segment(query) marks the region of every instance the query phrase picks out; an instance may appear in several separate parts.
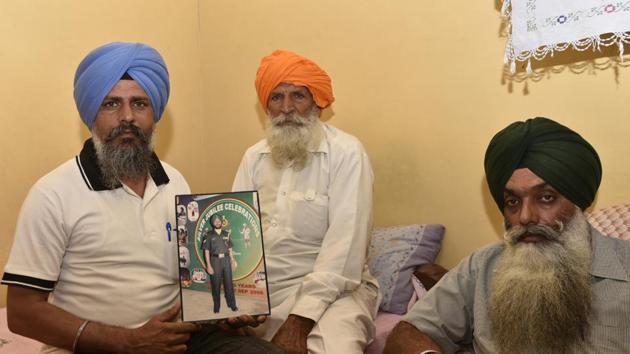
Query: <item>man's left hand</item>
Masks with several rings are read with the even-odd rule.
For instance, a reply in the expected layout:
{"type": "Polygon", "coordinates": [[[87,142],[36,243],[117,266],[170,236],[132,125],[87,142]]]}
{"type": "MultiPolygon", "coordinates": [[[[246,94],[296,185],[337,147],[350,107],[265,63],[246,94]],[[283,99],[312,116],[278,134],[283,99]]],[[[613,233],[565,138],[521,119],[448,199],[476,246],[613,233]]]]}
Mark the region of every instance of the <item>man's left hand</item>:
{"type": "Polygon", "coordinates": [[[315,324],[314,320],[296,315],[291,314],[281,326],[272,339],[271,342],[284,349],[290,354],[307,354],[307,338],[315,324]]]}
{"type": "Polygon", "coordinates": [[[231,327],[236,329],[245,326],[256,327],[265,321],[267,317],[265,316],[258,316],[254,317],[249,315],[239,315],[241,316],[228,318],[225,323],[231,327]]]}
{"type": "Polygon", "coordinates": [[[251,328],[252,327],[256,327],[265,321],[268,318],[265,316],[258,316],[254,317],[249,315],[240,315],[242,316],[228,318],[217,323],[218,326],[227,331],[236,330],[239,334],[249,336],[255,336],[251,328]]]}

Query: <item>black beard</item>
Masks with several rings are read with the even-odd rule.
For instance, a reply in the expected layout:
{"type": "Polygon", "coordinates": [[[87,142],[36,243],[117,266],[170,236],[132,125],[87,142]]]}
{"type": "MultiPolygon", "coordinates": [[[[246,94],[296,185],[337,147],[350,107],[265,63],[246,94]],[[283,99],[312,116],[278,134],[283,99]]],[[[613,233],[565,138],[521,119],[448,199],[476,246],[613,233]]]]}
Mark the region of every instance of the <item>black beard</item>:
{"type": "Polygon", "coordinates": [[[103,184],[109,188],[116,188],[121,186],[121,180],[127,179],[136,180],[145,177],[156,168],[155,161],[153,157],[153,151],[150,140],[151,136],[147,137],[139,128],[134,125],[127,122],[123,122],[118,127],[114,128],[106,138],[104,142],[99,139],[97,134],[93,132],[93,139],[99,167],[103,176],[103,184]],[[118,145],[113,141],[127,130],[131,131],[137,139],[123,139],[118,145]]]}

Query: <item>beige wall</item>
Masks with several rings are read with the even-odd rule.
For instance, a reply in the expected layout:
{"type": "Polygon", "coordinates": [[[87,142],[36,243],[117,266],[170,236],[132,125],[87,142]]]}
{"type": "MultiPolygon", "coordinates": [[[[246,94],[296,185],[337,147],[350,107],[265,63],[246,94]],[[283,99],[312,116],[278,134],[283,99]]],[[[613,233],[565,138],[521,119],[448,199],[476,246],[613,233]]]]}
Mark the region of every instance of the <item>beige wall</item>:
{"type": "Polygon", "coordinates": [[[261,113],[252,84],[259,59],[278,47],[295,51],[314,59],[331,74],[337,100],[325,115],[335,125],[357,136],[369,151],[375,174],[375,226],[423,222],[445,223],[447,234],[439,261],[449,267],[476,248],[496,240],[500,232],[500,218],[483,181],[482,159],[488,141],[498,129],[513,121],[539,115],[555,118],[581,132],[599,151],[604,165],[604,178],[596,207],[630,201],[628,157],[630,122],[625,103],[630,94],[626,69],[554,73],[536,82],[510,84],[502,78],[502,58],[505,39],[499,36],[500,23],[495,1],[466,2],[420,2],[413,0],[312,1],[260,0],[222,2],[154,0],[134,1],[27,0],[0,2],[0,103],[3,134],[0,140],[0,195],[4,196],[0,222],[5,226],[0,234],[0,264],[4,264],[12,241],[17,212],[30,186],[45,173],[77,153],[88,133],[80,121],[72,100],[72,77],[77,64],[92,47],[111,41],[144,41],[156,47],[167,60],[172,80],[172,95],[165,117],[158,127],[158,154],[183,172],[195,192],[228,190],[244,149],[262,137],[261,113]]]}

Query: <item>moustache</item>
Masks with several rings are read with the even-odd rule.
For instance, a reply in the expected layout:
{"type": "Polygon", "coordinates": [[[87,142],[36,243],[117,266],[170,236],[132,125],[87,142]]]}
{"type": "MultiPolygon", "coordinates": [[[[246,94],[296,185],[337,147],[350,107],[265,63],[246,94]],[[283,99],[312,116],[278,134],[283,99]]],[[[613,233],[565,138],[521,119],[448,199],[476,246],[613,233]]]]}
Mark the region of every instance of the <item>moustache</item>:
{"type": "Polygon", "coordinates": [[[277,126],[292,125],[301,126],[306,125],[307,119],[299,115],[295,112],[291,113],[281,113],[277,116],[272,119],[273,126],[277,126]]]}
{"type": "Polygon", "coordinates": [[[553,227],[548,225],[542,224],[516,225],[508,228],[504,236],[505,240],[511,244],[516,244],[523,238],[529,235],[537,235],[542,237],[549,241],[559,242],[563,227],[563,222],[557,221],[557,227],[553,227]]]}
{"type": "Polygon", "coordinates": [[[122,122],[118,127],[113,128],[109,135],[106,137],[105,142],[110,142],[118,137],[124,133],[131,133],[142,142],[146,144],[147,140],[146,135],[142,132],[140,128],[128,122],[122,122]]]}

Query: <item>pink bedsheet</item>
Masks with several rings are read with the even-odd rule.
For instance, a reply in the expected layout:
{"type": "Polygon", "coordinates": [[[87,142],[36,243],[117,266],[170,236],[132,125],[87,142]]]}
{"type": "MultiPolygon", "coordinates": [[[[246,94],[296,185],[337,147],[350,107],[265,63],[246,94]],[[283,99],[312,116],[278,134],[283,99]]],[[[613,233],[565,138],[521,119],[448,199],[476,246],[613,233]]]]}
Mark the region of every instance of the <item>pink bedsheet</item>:
{"type": "Polygon", "coordinates": [[[25,354],[32,354],[39,353],[42,345],[41,343],[25,337],[10,332],[7,325],[7,319],[6,308],[0,308],[0,353],[25,354]]]}

